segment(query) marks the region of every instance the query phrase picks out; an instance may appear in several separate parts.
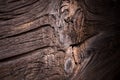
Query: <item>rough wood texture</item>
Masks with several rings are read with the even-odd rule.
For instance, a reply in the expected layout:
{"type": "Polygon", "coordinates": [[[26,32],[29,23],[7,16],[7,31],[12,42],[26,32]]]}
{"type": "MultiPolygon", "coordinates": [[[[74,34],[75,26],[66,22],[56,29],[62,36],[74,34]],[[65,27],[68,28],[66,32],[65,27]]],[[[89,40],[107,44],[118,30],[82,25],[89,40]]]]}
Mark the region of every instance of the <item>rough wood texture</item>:
{"type": "Polygon", "coordinates": [[[120,53],[119,55],[120,47],[119,49],[120,41],[120,32],[119,28],[120,16],[119,17],[120,3],[116,0],[0,0],[0,80],[118,80],[120,72],[119,66],[120,68],[120,53]]]}

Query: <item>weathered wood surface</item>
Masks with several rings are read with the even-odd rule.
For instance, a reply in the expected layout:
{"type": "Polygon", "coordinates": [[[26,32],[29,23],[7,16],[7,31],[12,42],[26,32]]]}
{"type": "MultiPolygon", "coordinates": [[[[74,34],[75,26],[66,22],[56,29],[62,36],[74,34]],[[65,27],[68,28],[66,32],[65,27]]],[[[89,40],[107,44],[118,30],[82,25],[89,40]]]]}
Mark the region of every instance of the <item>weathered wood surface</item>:
{"type": "Polygon", "coordinates": [[[120,8],[118,0],[60,0],[0,0],[0,80],[117,80],[120,73],[120,56],[119,52],[120,50],[119,46],[120,44],[120,34],[119,27],[120,17],[119,12],[120,8]]]}

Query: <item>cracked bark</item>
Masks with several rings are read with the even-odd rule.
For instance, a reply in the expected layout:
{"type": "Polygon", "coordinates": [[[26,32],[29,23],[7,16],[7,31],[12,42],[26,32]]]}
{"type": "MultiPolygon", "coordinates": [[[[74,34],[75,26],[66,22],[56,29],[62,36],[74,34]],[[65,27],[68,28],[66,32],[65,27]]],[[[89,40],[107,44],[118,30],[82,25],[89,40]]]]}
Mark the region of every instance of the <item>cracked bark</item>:
{"type": "Polygon", "coordinates": [[[119,47],[120,42],[119,31],[119,10],[120,8],[118,0],[61,0],[1,0],[0,3],[0,80],[117,80],[120,72],[120,60],[119,47]]]}

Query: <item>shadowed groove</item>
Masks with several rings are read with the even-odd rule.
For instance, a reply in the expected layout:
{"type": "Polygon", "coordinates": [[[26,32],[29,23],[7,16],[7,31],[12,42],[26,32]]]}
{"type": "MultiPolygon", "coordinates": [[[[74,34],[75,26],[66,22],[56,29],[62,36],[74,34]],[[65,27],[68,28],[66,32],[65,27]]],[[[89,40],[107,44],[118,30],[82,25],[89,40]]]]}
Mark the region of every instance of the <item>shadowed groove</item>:
{"type": "Polygon", "coordinates": [[[46,49],[50,47],[54,47],[52,46],[42,46],[44,47],[37,48],[33,50],[20,54],[13,56],[2,59],[0,59],[0,63],[9,62],[7,61],[15,60],[28,55],[33,54],[33,52],[34,52],[41,49],[46,49]]]}
{"type": "Polygon", "coordinates": [[[44,24],[46,25],[41,25],[41,26],[27,31],[20,33],[9,36],[2,38],[0,38],[0,40],[8,38],[15,37],[22,35],[24,35],[28,33],[33,32],[41,28],[48,27],[49,26],[50,27],[52,25],[48,24],[44,24]]]}
{"type": "MultiPolygon", "coordinates": [[[[37,30],[38,28],[40,28],[40,26],[43,26],[44,27],[44,26],[50,26],[51,28],[54,28],[52,27],[54,25],[50,24],[51,22],[49,22],[48,21],[42,24],[39,24],[40,26],[36,26],[35,28],[30,27],[30,29],[24,31],[24,30],[18,33],[14,33],[14,34],[9,34],[5,36],[5,35],[2,35],[0,36],[0,39],[3,39],[9,37],[10,36],[18,35],[28,31],[28,32],[31,31],[32,29],[34,30],[35,29],[37,30]],[[36,29],[37,28],[37,29],[36,29]]],[[[36,21],[39,21],[39,20],[44,20],[44,17],[48,17],[48,20],[50,18],[50,19],[56,20],[55,16],[51,14],[45,14],[41,16],[29,21],[24,23],[23,25],[28,23],[31,23],[32,22],[32,23],[36,21]]],[[[9,30],[8,31],[1,31],[1,33],[9,33],[10,31],[9,30]]],[[[22,25],[16,25],[12,27],[15,27],[15,26],[22,26],[22,25]]],[[[41,21],[42,22],[42,21],[41,21]]],[[[3,27],[4,28],[4,27],[3,27]]],[[[16,27],[17,28],[17,27],[16,27]]],[[[19,31],[20,31],[20,30],[19,31]]]]}

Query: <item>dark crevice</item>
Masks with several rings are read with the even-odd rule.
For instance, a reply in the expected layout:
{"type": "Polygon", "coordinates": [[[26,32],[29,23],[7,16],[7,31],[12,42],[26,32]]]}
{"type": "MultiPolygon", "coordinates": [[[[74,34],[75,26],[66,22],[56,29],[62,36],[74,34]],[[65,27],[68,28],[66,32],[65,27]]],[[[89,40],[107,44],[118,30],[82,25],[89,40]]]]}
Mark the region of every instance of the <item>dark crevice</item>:
{"type": "Polygon", "coordinates": [[[93,37],[97,35],[98,34],[94,34],[90,36],[80,42],[73,44],[69,45],[72,47],[78,47],[86,41],[93,37]]]}
{"type": "Polygon", "coordinates": [[[66,51],[62,49],[58,49],[57,51],[61,51],[61,52],[65,53],[66,51]]]}
{"type": "MultiPolygon", "coordinates": [[[[9,12],[11,13],[6,13],[0,14],[0,18],[1,17],[0,19],[2,19],[2,16],[4,20],[4,17],[3,16],[7,16],[5,15],[10,16],[12,16],[9,18],[13,19],[17,17],[15,16],[18,16],[29,12],[29,10],[25,10],[27,11],[17,13],[13,13],[9,12]]],[[[1,20],[1,21],[2,21],[3,20],[1,20]]]]}
{"type": "Polygon", "coordinates": [[[8,3],[12,3],[17,2],[22,0],[10,0],[12,1],[8,1],[8,3]]]}
{"type": "Polygon", "coordinates": [[[14,17],[9,18],[5,17],[7,18],[3,17],[3,19],[1,16],[0,21],[7,21],[13,19],[14,17]]]}
{"type": "Polygon", "coordinates": [[[41,25],[41,26],[27,31],[19,33],[12,35],[6,37],[0,38],[0,40],[3,39],[14,37],[21,36],[19,35],[24,35],[28,33],[33,32],[41,28],[48,27],[49,26],[50,27],[52,25],[48,24],[43,24],[45,25],[41,25]]]}
{"type": "Polygon", "coordinates": [[[26,56],[30,55],[36,51],[42,49],[42,50],[50,47],[54,47],[52,46],[42,46],[44,47],[37,48],[33,50],[27,52],[17,55],[9,57],[2,59],[0,59],[0,63],[8,62],[9,61],[15,60],[19,58],[22,58],[26,56]]]}

